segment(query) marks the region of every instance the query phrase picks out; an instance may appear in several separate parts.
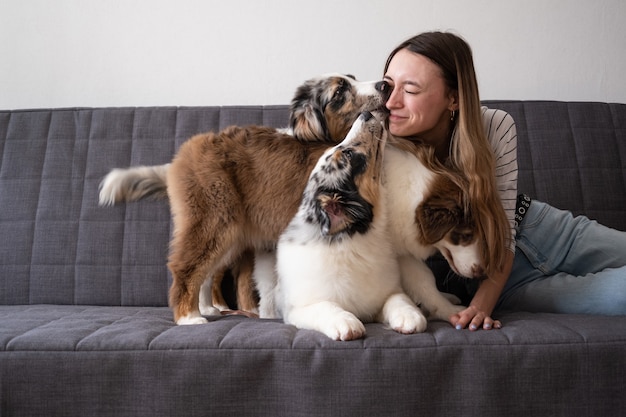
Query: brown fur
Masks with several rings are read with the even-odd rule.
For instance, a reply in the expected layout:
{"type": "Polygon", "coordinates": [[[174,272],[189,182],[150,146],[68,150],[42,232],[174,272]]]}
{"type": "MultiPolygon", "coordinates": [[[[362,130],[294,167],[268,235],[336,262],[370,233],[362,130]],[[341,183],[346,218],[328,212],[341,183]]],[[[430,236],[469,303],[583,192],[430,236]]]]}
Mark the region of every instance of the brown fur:
{"type": "Polygon", "coordinates": [[[233,284],[236,290],[236,295],[237,309],[249,313],[253,315],[257,313],[259,302],[252,276],[254,268],[254,252],[246,249],[242,254],[230,267],[225,267],[214,274],[213,284],[211,290],[211,296],[213,301],[213,305],[223,311],[230,311],[230,307],[223,296],[222,287],[223,278],[229,272],[233,279],[233,284]]]}
{"type": "MultiPolygon", "coordinates": [[[[230,127],[221,132],[198,135],[183,144],[168,171],[167,185],[174,222],[174,228],[169,265],[174,280],[170,292],[170,302],[176,321],[183,317],[198,316],[198,303],[200,287],[205,279],[212,276],[241,256],[246,249],[272,247],[297,211],[310,173],[320,157],[327,148],[327,144],[294,141],[291,136],[279,134],[273,129],[261,127],[230,127]]],[[[358,185],[365,200],[377,201],[379,192],[376,179],[379,175],[379,170],[367,170],[371,175],[358,176],[358,185]]],[[[381,168],[382,150],[377,147],[377,154],[369,158],[377,161],[369,165],[381,168]]],[[[364,148],[364,153],[371,149],[366,140],[353,146],[357,150],[364,148]]]]}
{"type": "Polygon", "coordinates": [[[433,188],[422,204],[417,207],[415,215],[415,221],[421,231],[420,236],[421,243],[425,245],[432,245],[442,240],[454,228],[460,225],[469,223],[463,211],[462,192],[453,182],[439,178],[439,180],[433,182],[433,188]]]}

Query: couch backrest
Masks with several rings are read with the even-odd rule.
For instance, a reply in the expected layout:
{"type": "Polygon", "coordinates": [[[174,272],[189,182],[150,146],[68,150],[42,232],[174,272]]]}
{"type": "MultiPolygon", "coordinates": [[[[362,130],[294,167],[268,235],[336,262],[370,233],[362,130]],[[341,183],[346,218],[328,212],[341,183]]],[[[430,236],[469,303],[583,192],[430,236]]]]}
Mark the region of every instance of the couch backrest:
{"type": "Polygon", "coordinates": [[[519,191],[563,209],[571,210],[575,214],[584,214],[606,225],[626,231],[626,104],[615,104],[583,102],[523,101],[486,101],[485,106],[502,109],[510,113],[516,122],[518,137],[519,191]]]}
{"type": "MultiPolygon", "coordinates": [[[[167,201],[147,201],[105,208],[97,205],[99,181],[111,168],[167,163],[181,143],[196,133],[219,130],[229,125],[261,124],[280,127],[287,125],[288,106],[178,108],[166,107],[0,111],[0,304],[22,304],[167,305],[167,293],[171,280],[166,265],[170,229],[170,215],[167,201]]],[[[490,106],[508,110],[517,121],[519,140],[520,190],[560,207],[584,214],[626,231],[626,105],[590,103],[514,102],[486,102],[490,106]]]]}
{"type": "Polygon", "coordinates": [[[0,112],[0,304],[38,304],[42,303],[112,305],[167,305],[167,292],[171,280],[166,265],[170,228],[170,215],[167,201],[146,201],[113,207],[98,207],[98,186],[102,178],[111,168],[135,165],[151,165],[169,162],[179,145],[194,134],[212,130],[216,131],[233,124],[245,125],[258,124],[286,126],[289,109],[285,106],[197,107],[195,108],[120,108],[43,110],[0,112]]]}

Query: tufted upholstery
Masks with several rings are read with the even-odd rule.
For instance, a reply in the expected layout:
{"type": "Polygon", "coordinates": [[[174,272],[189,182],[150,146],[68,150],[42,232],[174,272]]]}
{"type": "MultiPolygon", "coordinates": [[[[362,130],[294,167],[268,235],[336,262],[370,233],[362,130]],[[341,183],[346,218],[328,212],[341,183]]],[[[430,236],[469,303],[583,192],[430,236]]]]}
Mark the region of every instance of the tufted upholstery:
{"type": "Polygon", "coordinates": [[[519,102],[489,101],[484,104],[494,108],[500,108],[510,113],[516,122],[518,134],[519,191],[563,209],[571,210],[575,214],[583,214],[613,228],[626,231],[626,217],[623,209],[626,205],[626,118],[626,104],[616,104],[572,102],[519,102]]]}
{"type": "Polygon", "coordinates": [[[283,107],[172,108],[32,110],[0,113],[0,150],[3,154],[0,169],[0,235],[5,237],[0,240],[0,304],[41,304],[144,305],[167,306],[168,273],[165,267],[170,231],[170,212],[166,201],[151,201],[111,208],[97,206],[98,183],[111,168],[142,164],[151,165],[169,162],[180,144],[194,134],[223,128],[232,124],[266,124],[282,126],[286,124],[288,109],[283,107]]]}

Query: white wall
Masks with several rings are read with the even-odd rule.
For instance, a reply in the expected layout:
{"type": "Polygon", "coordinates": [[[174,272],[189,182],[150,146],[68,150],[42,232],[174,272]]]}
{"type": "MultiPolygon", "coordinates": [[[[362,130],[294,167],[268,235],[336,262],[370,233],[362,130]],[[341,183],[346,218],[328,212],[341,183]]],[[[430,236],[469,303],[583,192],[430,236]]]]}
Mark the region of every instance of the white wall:
{"type": "Polygon", "coordinates": [[[590,100],[626,103],[626,1],[622,0],[355,0],[227,0],[0,0],[0,109],[88,106],[277,104],[289,103],[294,88],[304,79],[322,73],[340,71],[354,74],[361,79],[379,79],[385,60],[392,48],[409,36],[427,30],[454,30],[472,44],[483,99],[531,99],[590,100]]]}

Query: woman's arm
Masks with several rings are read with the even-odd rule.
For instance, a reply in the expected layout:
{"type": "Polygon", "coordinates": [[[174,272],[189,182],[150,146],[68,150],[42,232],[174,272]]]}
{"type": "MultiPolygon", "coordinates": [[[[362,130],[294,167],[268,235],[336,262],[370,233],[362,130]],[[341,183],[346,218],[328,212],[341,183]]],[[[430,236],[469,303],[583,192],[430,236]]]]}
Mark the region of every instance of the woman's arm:
{"type": "Polygon", "coordinates": [[[464,310],[454,315],[450,318],[450,322],[458,329],[462,329],[467,327],[471,330],[476,330],[482,327],[483,329],[488,330],[501,327],[501,323],[497,320],[492,319],[491,315],[493,311],[510,274],[512,267],[514,256],[513,252],[507,250],[507,258],[503,270],[492,277],[490,277],[481,283],[469,306],[464,310]]]}
{"type": "Polygon", "coordinates": [[[496,181],[502,204],[511,226],[511,240],[504,265],[502,271],[482,282],[468,307],[464,310],[450,318],[451,323],[460,329],[469,327],[470,330],[500,328],[501,322],[492,320],[491,315],[495,307],[510,274],[514,258],[515,244],[514,214],[517,197],[517,179],[518,175],[517,156],[517,134],[514,120],[509,114],[501,110],[484,108],[482,110],[483,124],[496,159],[496,181]]]}

